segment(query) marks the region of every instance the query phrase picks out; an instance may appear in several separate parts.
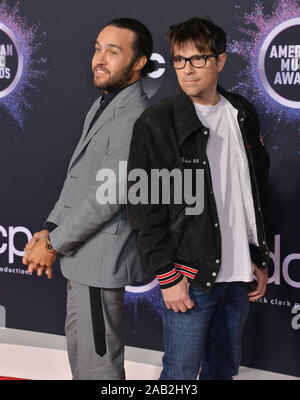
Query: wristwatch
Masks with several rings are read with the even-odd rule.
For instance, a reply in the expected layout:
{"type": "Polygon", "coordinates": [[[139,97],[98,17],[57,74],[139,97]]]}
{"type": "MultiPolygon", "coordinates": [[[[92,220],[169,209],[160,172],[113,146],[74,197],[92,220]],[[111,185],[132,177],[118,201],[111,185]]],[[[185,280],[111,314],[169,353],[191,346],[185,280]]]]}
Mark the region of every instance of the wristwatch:
{"type": "Polygon", "coordinates": [[[48,252],[52,253],[56,253],[56,250],[54,249],[52,244],[50,240],[50,239],[49,235],[48,238],[46,240],[46,244],[45,246],[48,252]]]}

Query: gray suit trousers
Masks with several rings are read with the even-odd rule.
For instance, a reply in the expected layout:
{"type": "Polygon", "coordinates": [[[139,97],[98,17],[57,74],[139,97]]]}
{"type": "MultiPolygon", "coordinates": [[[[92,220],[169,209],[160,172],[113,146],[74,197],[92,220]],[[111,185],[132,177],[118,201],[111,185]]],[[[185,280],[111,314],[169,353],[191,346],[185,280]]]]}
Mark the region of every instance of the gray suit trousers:
{"type": "Polygon", "coordinates": [[[88,286],[68,280],[67,287],[67,313],[65,327],[69,360],[74,380],[125,380],[124,361],[124,345],[120,336],[123,308],[124,288],[109,289],[97,288],[91,288],[88,286]]]}

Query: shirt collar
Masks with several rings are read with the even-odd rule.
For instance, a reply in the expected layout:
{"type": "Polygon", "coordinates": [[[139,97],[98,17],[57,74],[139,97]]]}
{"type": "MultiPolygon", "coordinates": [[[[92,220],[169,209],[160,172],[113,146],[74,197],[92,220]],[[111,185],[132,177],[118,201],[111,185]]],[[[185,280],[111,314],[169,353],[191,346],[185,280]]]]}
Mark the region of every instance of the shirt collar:
{"type": "MultiPolygon", "coordinates": [[[[175,122],[176,130],[178,133],[180,146],[189,135],[197,130],[203,130],[203,126],[197,115],[195,107],[192,101],[188,95],[179,87],[175,95],[175,122]]],[[[231,93],[226,91],[219,85],[217,87],[217,91],[224,97],[242,114],[246,117],[247,115],[243,106],[240,101],[237,100],[237,95],[235,96],[231,95],[231,93]]]]}

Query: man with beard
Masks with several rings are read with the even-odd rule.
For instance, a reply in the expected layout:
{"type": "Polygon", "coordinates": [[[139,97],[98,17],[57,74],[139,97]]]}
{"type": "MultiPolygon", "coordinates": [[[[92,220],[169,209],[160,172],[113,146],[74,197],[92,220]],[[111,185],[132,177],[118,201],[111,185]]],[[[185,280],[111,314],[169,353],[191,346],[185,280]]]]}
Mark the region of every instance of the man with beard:
{"type": "MultiPolygon", "coordinates": [[[[145,272],[141,266],[135,236],[125,218],[124,201],[116,202],[120,204],[100,204],[97,193],[100,183],[95,179],[99,170],[108,169],[114,172],[117,180],[115,188],[119,188],[118,173],[119,161],[127,161],[133,124],[149,103],[143,91],[140,78],[153,71],[154,64],[150,59],[152,52],[152,37],[147,28],[137,20],[122,18],[110,22],[100,33],[96,41],[92,65],[95,86],[104,92],[101,98],[96,100],[87,114],[82,135],[71,159],[63,188],[58,200],[46,221],[44,230],[37,232],[26,246],[23,261],[31,272],[36,271],[39,277],[44,271],[50,279],[52,275],[52,266],[57,254],[61,254],[61,268],[63,275],[67,280],[67,313],[65,327],[69,359],[74,379],[125,379],[124,364],[124,346],[120,336],[122,310],[125,285],[136,283],[145,279],[145,272]]],[[[120,199],[127,194],[120,194],[120,199]]],[[[119,192],[115,198],[119,200],[119,192]]]]}

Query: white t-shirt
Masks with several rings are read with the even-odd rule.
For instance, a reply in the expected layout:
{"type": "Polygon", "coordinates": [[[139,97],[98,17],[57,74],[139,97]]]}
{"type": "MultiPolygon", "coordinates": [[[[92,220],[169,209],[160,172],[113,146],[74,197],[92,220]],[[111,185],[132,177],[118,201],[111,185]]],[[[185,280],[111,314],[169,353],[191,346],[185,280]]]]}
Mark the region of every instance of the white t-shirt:
{"type": "Polygon", "coordinates": [[[257,245],[257,234],[254,209],[248,164],[241,134],[237,119],[237,110],[222,95],[220,100],[215,106],[205,106],[194,103],[197,114],[202,124],[210,130],[207,147],[207,155],[211,169],[212,182],[220,226],[222,242],[222,264],[216,282],[244,281],[248,282],[253,280],[253,267],[250,256],[249,242],[257,245]]]}

